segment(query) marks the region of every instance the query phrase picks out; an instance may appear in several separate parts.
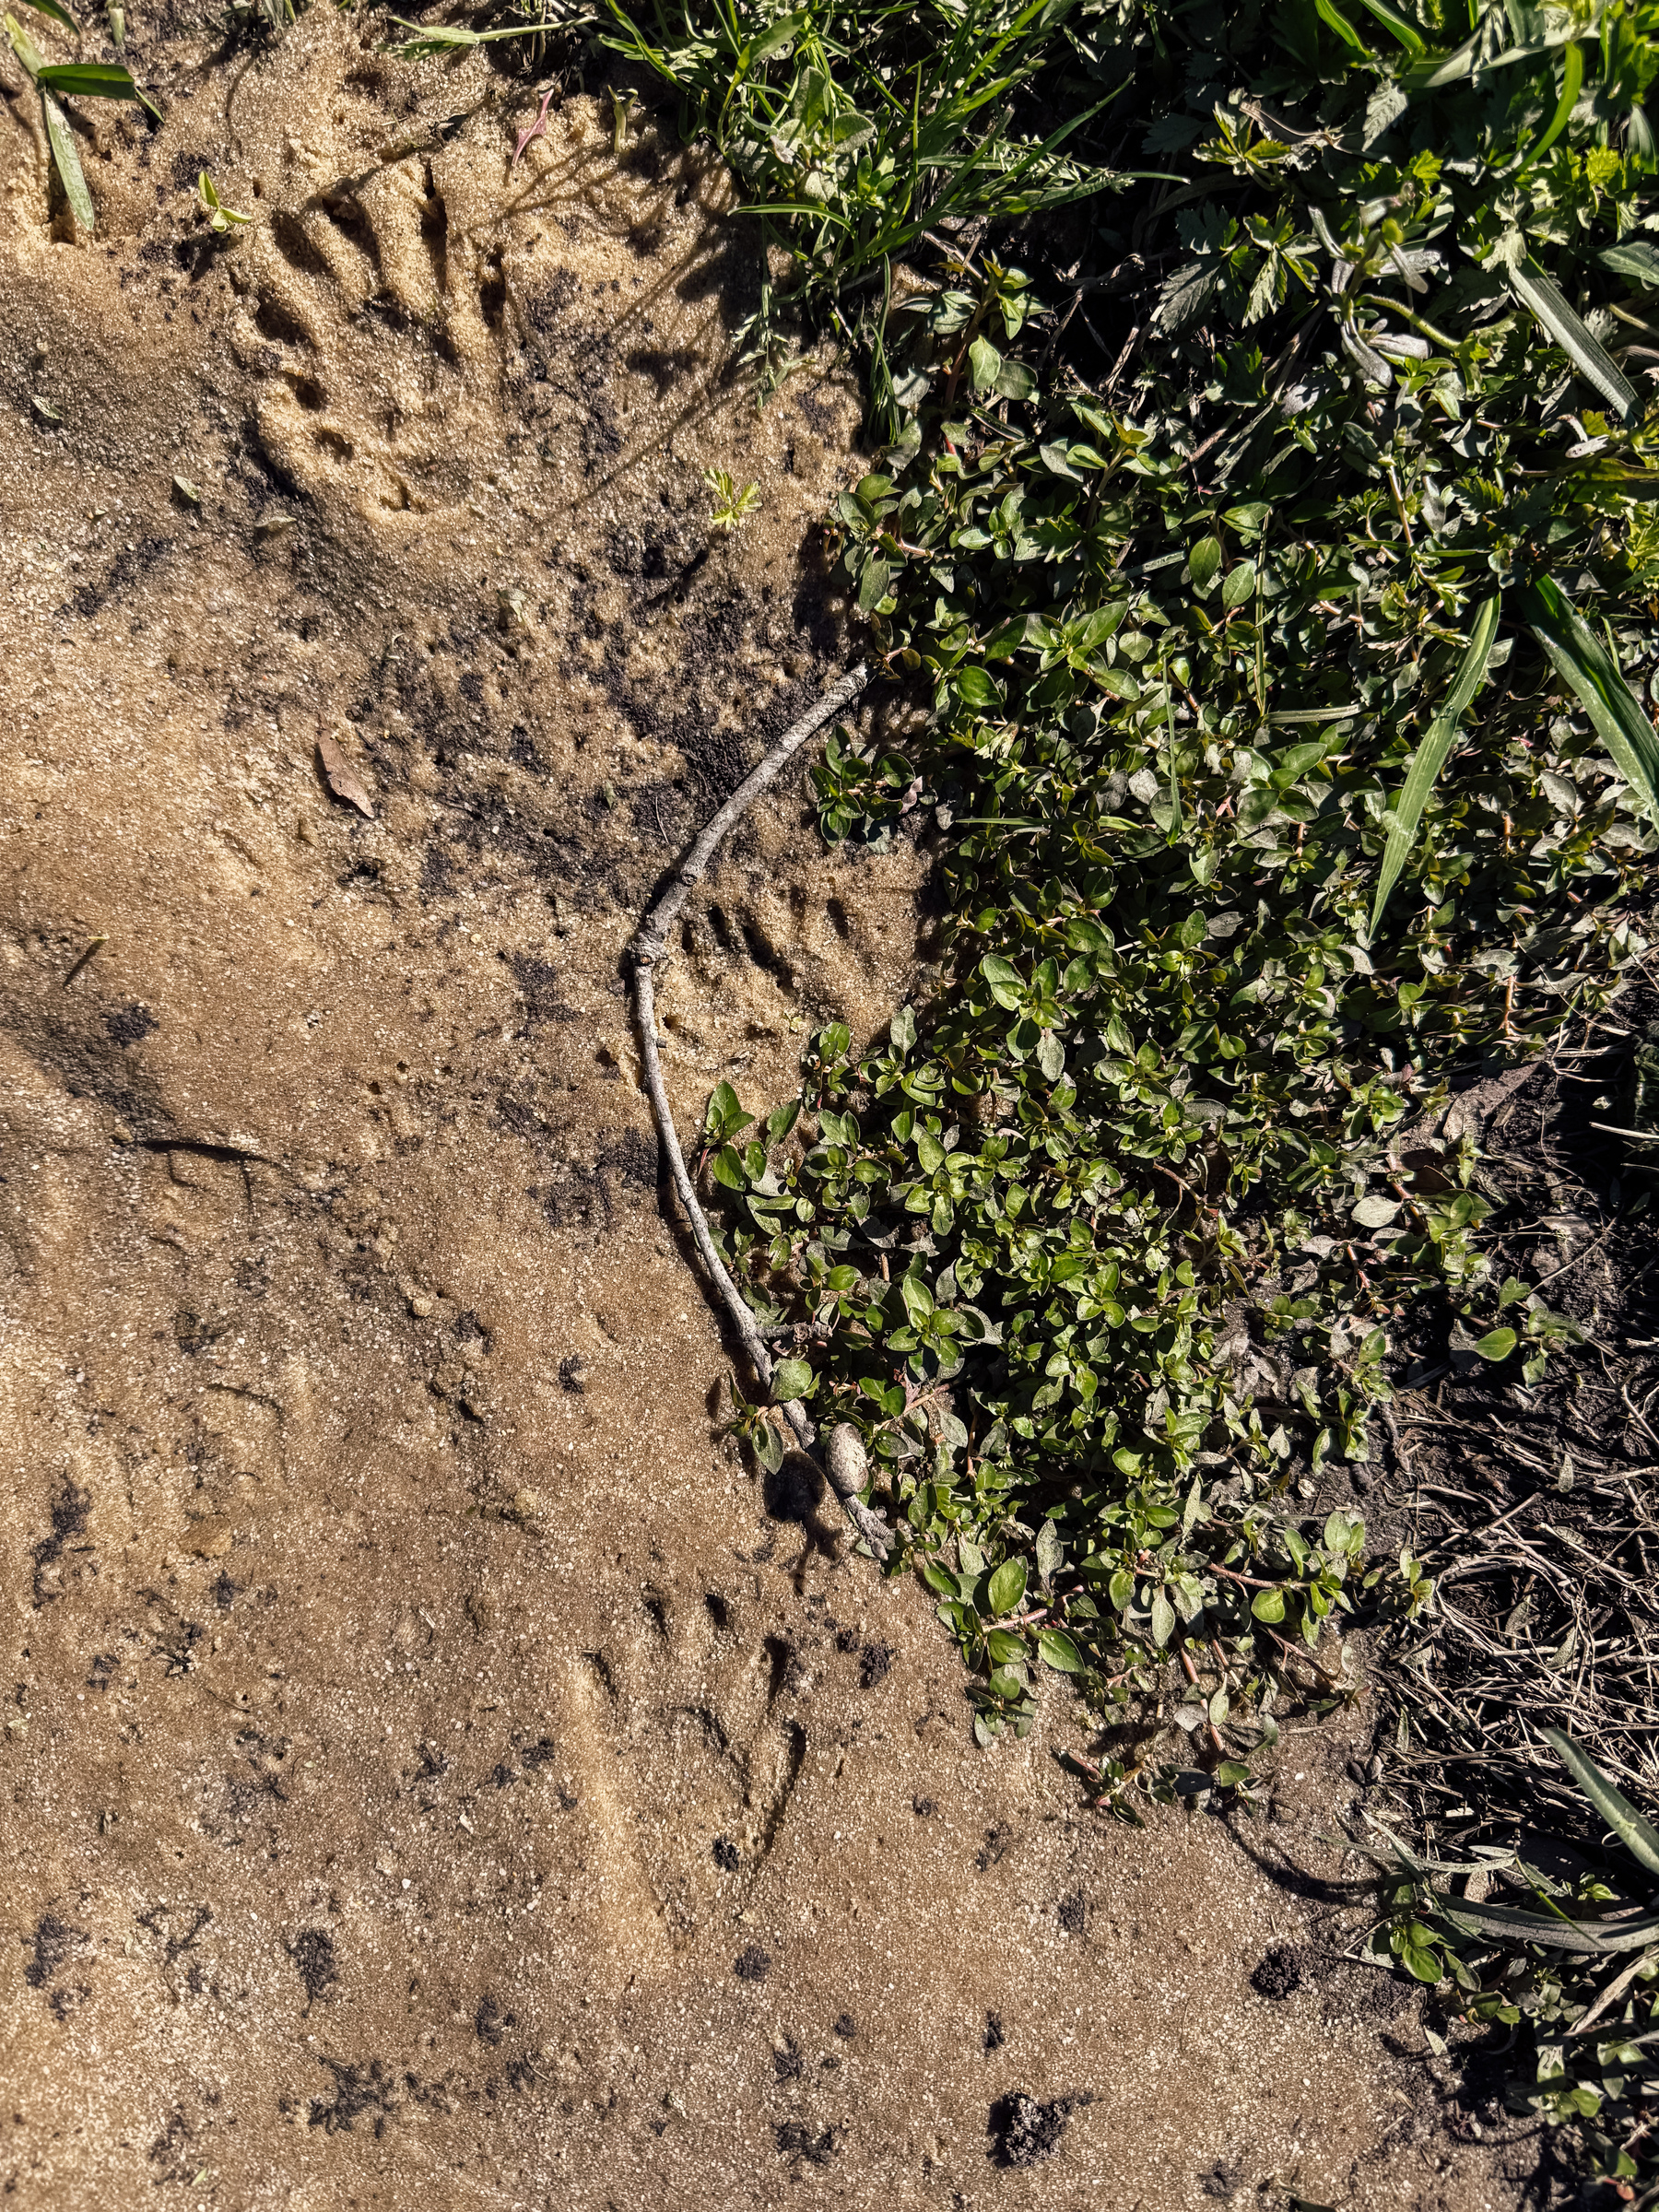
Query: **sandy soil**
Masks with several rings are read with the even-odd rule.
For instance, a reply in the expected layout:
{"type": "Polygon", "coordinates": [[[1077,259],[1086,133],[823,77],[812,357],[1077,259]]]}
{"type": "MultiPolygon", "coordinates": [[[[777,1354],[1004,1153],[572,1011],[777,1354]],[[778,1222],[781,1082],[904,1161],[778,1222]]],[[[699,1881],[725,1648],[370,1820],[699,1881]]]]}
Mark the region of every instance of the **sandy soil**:
{"type": "MultiPolygon", "coordinates": [[[[915,1585],[883,1586],[799,1483],[754,1481],[717,1434],[724,1353],[663,1194],[631,1046],[620,952],[653,885],[711,805],[841,657],[841,615],[812,524],[855,460],[856,394],[827,360],[759,416],[734,358],[748,281],[722,175],[645,128],[616,161],[606,102],[570,97],[513,173],[527,99],[477,61],[415,70],[380,58],[383,21],[317,6],[266,60],[134,29],[140,70],[169,94],[160,133],[89,110],[95,240],[49,214],[41,138],[17,68],[0,125],[0,630],[6,776],[0,800],[0,1594],[4,1663],[0,2181],[23,2205],[230,2206],[1034,2206],[1322,2203],[1500,2211],[1521,2189],[1489,2145],[1445,2128],[1411,2001],[1335,1954],[1362,1924],[1333,1833],[1350,1739],[1340,1725],[1291,1737],[1270,1818],[1241,1833],[1171,1812],[1140,1832],[1088,1815],[1042,1735],[976,1753],[954,1653],[915,1585]],[[703,466],[759,479],[762,509],[730,544],[709,542],[703,466]],[[201,166],[255,226],[218,251],[193,213],[201,166]],[[317,741],[338,747],[369,814],[329,792],[317,741]]],[[[927,852],[825,856],[798,783],[765,806],[700,900],[663,990],[669,1079],[687,1125],[722,1073],[755,1100],[787,1095],[804,1030],[835,1012],[866,1033],[929,974],[927,852]]]]}

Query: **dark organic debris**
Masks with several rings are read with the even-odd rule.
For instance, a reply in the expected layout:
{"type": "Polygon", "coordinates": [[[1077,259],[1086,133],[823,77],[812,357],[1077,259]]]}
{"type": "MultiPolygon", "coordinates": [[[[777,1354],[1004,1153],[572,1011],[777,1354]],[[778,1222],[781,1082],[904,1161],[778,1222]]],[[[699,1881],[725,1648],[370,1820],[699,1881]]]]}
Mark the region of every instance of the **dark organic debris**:
{"type": "Polygon", "coordinates": [[[815,2138],[806,2124],[798,2120],[791,2120],[775,2126],[776,2147],[781,2155],[802,2159],[817,2166],[826,2166],[838,2150],[833,2128],[826,2128],[815,2138]]]}
{"type": "Polygon", "coordinates": [[[1277,1944],[1266,1952],[1251,1976],[1252,1986],[1260,1994],[1272,2000],[1283,2000],[1302,1988],[1307,1981],[1303,1957],[1296,1947],[1287,1944],[1277,1944]]]}
{"type": "Polygon", "coordinates": [[[993,2159],[997,2165],[1013,2169],[1027,2169],[1053,2156],[1060,2146],[1074,2111],[1091,2100],[1085,2095],[1070,2095],[1041,2103],[1024,2090],[1014,2090],[992,2105],[987,2128],[993,2139],[993,2159]]]}
{"type": "Polygon", "coordinates": [[[318,1928],[307,1928],[300,1931],[288,1947],[289,1955],[305,1990],[309,2006],[325,1994],[329,1987],[339,1979],[334,1938],[329,1931],[318,1928]]]}

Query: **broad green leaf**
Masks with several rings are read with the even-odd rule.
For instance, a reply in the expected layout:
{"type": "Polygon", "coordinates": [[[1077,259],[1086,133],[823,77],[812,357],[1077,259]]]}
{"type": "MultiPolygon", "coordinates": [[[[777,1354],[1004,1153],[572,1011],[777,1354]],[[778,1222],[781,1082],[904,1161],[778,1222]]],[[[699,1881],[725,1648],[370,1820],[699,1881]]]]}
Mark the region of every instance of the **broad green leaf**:
{"type": "Polygon", "coordinates": [[[921,1570],[924,1580],[935,1594],[950,1601],[955,1601],[959,1595],[956,1577],[935,1561],[929,1560],[923,1563],[921,1570]]]}
{"type": "Polygon", "coordinates": [[[43,88],[41,95],[43,115],[55,165],[76,223],[82,231],[91,236],[95,229],[95,212],[68,118],[51,91],[43,88]]]}
{"type": "Polygon", "coordinates": [[[1659,249],[1648,241],[1636,237],[1621,241],[1601,252],[1597,257],[1600,265],[1614,274],[1621,276],[1647,289],[1659,289],[1659,249]]]}
{"type": "Polygon", "coordinates": [[[1015,1611],[1024,1597],[1027,1585],[1027,1570],[1025,1560],[1016,1558],[1003,1561],[990,1576],[987,1599],[992,1614],[1000,1618],[1015,1611]]]}
{"type": "Polygon", "coordinates": [[[1194,588],[1201,593],[1206,591],[1220,564],[1221,547],[1218,540],[1213,535],[1202,537],[1192,547],[1189,558],[1189,571],[1194,588]]]}
{"type": "Polygon", "coordinates": [[[1270,1625],[1282,1622],[1286,1610],[1286,1600],[1284,1591],[1277,1589],[1258,1591],[1252,1601],[1251,1611],[1255,1618],[1270,1625]]]}
{"type": "Polygon", "coordinates": [[[1559,586],[1547,576],[1539,576],[1522,593],[1519,606],[1556,669],[1576,691],[1604,745],[1655,826],[1659,826],[1659,733],[1626,682],[1616,661],[1559,586]]]}
{"type": "Polygon", "coordinates": [[[865,565],[860,581],[858,605],[861,612],[869,613],[888,594],[893,570],[888,562],[879,558],[871,558],[865,565]]]}
{"type": "Polygon", "coordinates": [[[1539,1731],[1569,1768],[1590,1804],[1627,1850],[1648,1871],[1659,1877],[1659,1831],[1631,1805],[1578,1744],[1559,1730],[1546,1725],[1539,1731]]]}
{"type": "Polygon", "coordinates": [[[1636,406],[1636,394],[1615,362],[1568,302],[1550,276],[1532,259],[1505,272],[1510,287],[1536,317],[1553,341],[1566,353],[1581,373],[1603,394],[1622,418],[1636,406]]]}
{"type": "Polygon", "coordinates": [[[1516,1331],[1506,1326],[1494,1329],[1476,1341],[1474,1348],[1480,1357],[1488,1361],[1496,1363],[1507,1359],[1513,1350],[1518,1340],[1516,1331]]]}
{"type": "Polygon", "coordinates": [[[1084,1663],[1081,1653],[1071,1637],[1063,1631],[1053,1630],[1041,1630],[1037,1636],[1037,1647],[1040,1657],[1052,1669],[1065,1673],[1075,1673],[1082,1670],[1084,1663]]]}
{"type": "Polygon", "coordinates": [[[1153,1599],[1150,1610],[1150,1626],[1155,1645],[1161,1650],[1168,1644],[1175,1626],[1174,1609],[1160,1588],[1153,1599]]]}
{"type": "Polygon", "coordinates": [[[1222,587],[1221,605],[1225,611],[1233,611],[1251,598],[1256,587],[1256,572],[1253,562],[1242,559],[1230,571],[1222,587]]]}
{"type": "Polygon", "coordinates": [[[1496,633],[1500,604],[1495,594],[1477,609],[1457,672],[1445,701],[1416,751],[1394,808],[1394,823],[1386,843],[1371,917],[1371,934],[1374,939],[1391,892],[1408,858],[1424,806],[1456,738],[1458,724],[1483,679],[1496,633]]]}
{"type": "Polygon", "coordinates": [[[804,1359],[787,1359],[779,1362],[774,1369],[771,1387],[773,1403],[782,1404],[809,1396],[817,1385],[812,1366],[804,1359]]]}
{"type": "Polygon", "coordinates": [[[979,392],[989,392],[994,385],[1003,367],[1003,356],[982,336],[974,339],[969,350],[969,361],[973,388],[979,392]]]}

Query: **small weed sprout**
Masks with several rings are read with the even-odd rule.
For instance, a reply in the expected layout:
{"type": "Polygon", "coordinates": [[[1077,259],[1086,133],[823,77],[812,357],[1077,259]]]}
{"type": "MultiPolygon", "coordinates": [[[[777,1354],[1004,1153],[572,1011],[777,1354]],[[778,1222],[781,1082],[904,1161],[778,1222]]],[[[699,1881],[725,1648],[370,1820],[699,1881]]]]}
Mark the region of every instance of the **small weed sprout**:
{"type": "Polygon", "coordinates": [[[729,534],[760,505],[759,483],[751,480],[739,488],[731,473],[719,467],[711,467],[703,473],[702,481],[714,498],[715,505],[710,518],[711,527],[729,534]]]}
{"type": "Polygon", "coordinates": [[[222,202],[208,172],[203,169],[198,178],[198,202],[206,218],[209,229],[218,235],[228,235],[237,227],[249,225],[253,218],[229,206],[222,202]]]}

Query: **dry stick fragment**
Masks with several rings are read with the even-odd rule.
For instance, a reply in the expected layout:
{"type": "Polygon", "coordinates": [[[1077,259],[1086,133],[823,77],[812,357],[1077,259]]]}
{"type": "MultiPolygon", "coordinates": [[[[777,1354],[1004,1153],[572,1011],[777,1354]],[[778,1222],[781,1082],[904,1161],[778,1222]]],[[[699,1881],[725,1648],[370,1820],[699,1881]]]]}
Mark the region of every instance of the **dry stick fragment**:
{"type": "MultiPolygon", "coordinates": [[[[814,735],[853,700],[868,682],[868,669],[860,663],[778,740],[759,765],[704,827],[666,890],[645,917],[631,947],[644,1083],[671,1175],[705,1266],[739,1335],[760,1384],[770,1387],[774,1368],[753,1314],[719,1256],[681,1153],[656,1049],[653,968],[665,951],[666,936],[691,890],[697,886],[728,834],[758,797],[769,788],[814,735]]],[[[879,1559],[885,1559],[893,1538],[883,1521],[853,1495],[846,1495],[832,1482],[852,1524],[879,1559]]],[[[802,1449],[815,1458],[816,1431],[800,1401],[790,1401],[780,1408],[802,1449]]]]}

